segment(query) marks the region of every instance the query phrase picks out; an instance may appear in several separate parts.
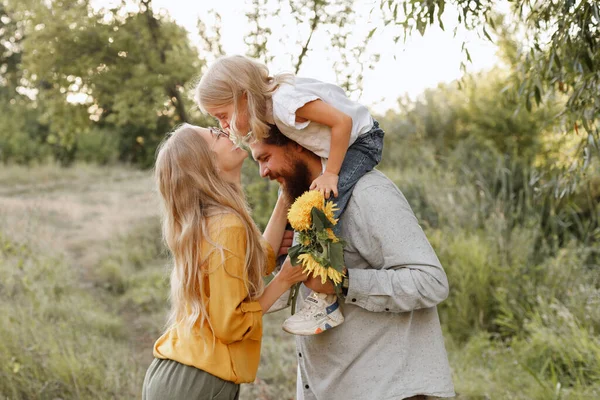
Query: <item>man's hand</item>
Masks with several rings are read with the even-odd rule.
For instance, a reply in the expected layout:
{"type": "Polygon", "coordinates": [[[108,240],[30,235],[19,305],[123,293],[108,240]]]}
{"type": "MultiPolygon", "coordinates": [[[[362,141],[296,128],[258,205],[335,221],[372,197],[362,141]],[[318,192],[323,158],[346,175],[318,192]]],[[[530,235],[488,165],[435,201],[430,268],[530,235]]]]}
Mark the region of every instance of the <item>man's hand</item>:
{"type": "Polygon", "coordinates": [[[290,230],[285,230],[284,233],[282,240],[277,257],[278,257],[282,255],[287,255],[288,253],[289,248],[292,246],[293,242],[294,231],[290,230]]]}
{"type": "Polygon", "coordinates": [[[331,280],[327,280],[325,284],[323,284],[320,277],[313,277],[312,274],[309,274],[309,277],[304,283],[308,288],[318,293],[335,294],[335,289],[333,284],[331,280]]]}
{"type": "Polygon", "coordinates": [[[338,184],[339,176],[330,172],[325,171],[325,172],[311,183],[310,190],[316,190],[322,193],[326,199],[330,199],[330,193],[333,192],[335,198],[338,196],[338,184]]]}

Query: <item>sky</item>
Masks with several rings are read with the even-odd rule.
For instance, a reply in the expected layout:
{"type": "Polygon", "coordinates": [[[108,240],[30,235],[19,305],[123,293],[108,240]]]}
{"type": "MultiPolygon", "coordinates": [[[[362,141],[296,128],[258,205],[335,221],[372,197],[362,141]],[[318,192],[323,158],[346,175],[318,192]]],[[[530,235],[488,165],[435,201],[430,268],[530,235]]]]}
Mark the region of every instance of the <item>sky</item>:
{"type": "MultiPolygon", "coordinates": [[[[397,98],[405,94],[414,99],[427,88],[434,87],[440,82],[449,82],[462,76],[460,65],[465,57],[460,48],[465,40],[472,59],[467,70],[471,72],[490,68],[499,62],[496,54],[497,48],[493,43],[459,27],[456,38],[453,34],[456,18],[454,10],[447,7],[444,20],[445,32],[436,27],[429,27],[422,38],[416,31],[405,43],[393,44],[392,33],[378,28],[368,50],[379,53],[381,57],[373,70],[365,70],[362,94],[352,94],[353,99],[366,105],[378,114],[397,107],[397,98]]],[[[211,25],[211,9],[221,14],[221,40],[226,54],[245,54],[247,47],[243,39],[251,29],[245,14],[251,8],[248,0],[191,1],[187,0],[153,0],[154,10],[165,9],[182,26],[187,29],[193,42],[199,43],[197,22],[200,17],[207,25],[211,25]]],[[[269,49],[274,58],[268,65],[272,73],[291,70],[290,48],[297,55],[299,48],[294,39],[303,37],[301,29],[297,29],[285,8],[286,2],[273,2],[283,5],[279,19],[270,24],[274,37],[269,43],[269,49]],[[287,26],[284,32],[280,26],[287,26]]],[[[304,61],[298,75],[336,83],[336,76],[333,70],[330,53],[324,43],[328,40],[317,35],[312,41],[311,49],[304,61]]],[[[354,29],[363,36],[374,27],[383,25],[376,15],[369,15],[373,9],[377,13],[380,0],[356,0],[356,13],[364,19],[354,29]]],[[[118,0],[93,0],[94,7],[100,7],[113,4],[118,0]]]]}

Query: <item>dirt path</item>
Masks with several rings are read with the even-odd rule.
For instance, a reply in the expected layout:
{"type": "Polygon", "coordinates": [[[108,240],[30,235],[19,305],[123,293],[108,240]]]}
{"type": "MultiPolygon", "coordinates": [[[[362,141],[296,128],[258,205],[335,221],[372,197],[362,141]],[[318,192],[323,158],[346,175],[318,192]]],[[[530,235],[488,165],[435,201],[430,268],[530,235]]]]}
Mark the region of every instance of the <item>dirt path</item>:
{"type": "Polygon", "coordinates": [[[92,172],[71,178],[52,179],[45,181],[21,184],[17,183],[0,185],[0,226],[17,240],[22,239],[49,251],[63,253],[75,266],[79,265],[84,269],[92,266],[94,261],[94,246],[104,243],[112,237],[125,233],[138,221],[157,215],[158,211],[157,198],[153,188],[153,183],[149,172],[122,170],[108,170],[104,176],[99,169],[92,172]]]}

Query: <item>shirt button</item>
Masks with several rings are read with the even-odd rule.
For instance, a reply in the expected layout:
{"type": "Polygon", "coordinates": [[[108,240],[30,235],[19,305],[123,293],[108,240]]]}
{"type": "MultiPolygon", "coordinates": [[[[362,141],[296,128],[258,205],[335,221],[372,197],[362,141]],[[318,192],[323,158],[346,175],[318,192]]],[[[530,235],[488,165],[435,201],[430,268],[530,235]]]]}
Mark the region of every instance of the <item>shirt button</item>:
{"type": "Polygon", "coordinates": [[[300,353],[298,353],[299,357],[302,357],[302,354],[300,353]]]}
{"type": "Polygon", "coordinates": [[[385,311],[389,311],[389,308],[385,308],[385,311]]]}
{"type": "Polygon", "coordinates": [[[356,302],[356,298],[352,298],[351,302],[352,300],[352,302],[356,302]]]}
{"type": "Polygon", "coordinates": [[[309,385],[307,383],[305,386],[305,389],[309,389],[309,385]]]}

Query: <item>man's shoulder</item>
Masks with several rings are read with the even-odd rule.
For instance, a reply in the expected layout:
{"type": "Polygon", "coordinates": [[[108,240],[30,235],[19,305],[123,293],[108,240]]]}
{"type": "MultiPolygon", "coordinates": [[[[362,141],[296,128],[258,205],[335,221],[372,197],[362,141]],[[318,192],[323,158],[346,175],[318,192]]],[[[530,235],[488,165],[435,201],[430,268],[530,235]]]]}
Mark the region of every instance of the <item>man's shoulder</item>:
{"type": "Polygon", "coordinates": [[[367,173],[362,177],[357,182],[353,192],[355,194],[363,194],[368,196],[370,188],[376,187],[380,187],[386,190],[399,191],[396,185],[384,174],[378,170],[374,169],[367,173]]]}
{"type": "Polygon", "coordinates": [[[355,210],[351,213],[366,209],[377,209],[378,205],[385,204],[390,202],[408,204],[404,195],[394,182],[390,180],[387,176],[380,171],[376,170],[372,170],[359,179],[353,191],[348,207],[355,210]]]}

